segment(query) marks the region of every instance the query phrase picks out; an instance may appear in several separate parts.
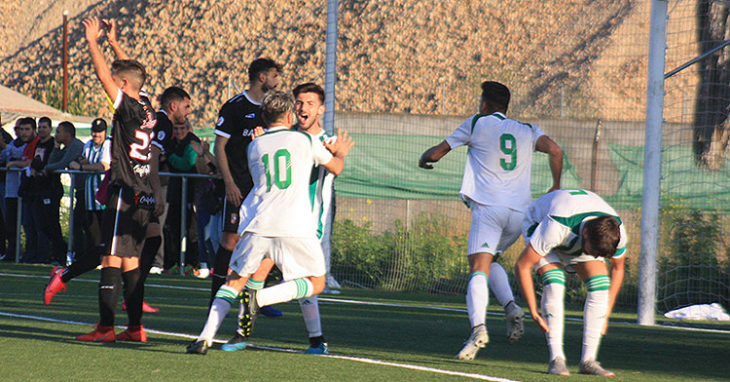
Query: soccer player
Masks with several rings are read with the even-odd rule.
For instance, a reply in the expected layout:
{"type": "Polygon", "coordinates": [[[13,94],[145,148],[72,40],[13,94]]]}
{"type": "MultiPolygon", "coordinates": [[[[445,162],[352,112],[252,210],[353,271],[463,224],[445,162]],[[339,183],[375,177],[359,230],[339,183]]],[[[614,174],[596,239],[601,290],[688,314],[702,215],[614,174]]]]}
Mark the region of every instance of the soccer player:
{"type": "MultiPolygon", "coordinates": [[[[320,241],[325,258],[325,265],[328,276],[330,267],[330,255],[331,209],[334,175],[321,166],[317,166],[312,169],[310,181],[310,187],[311,205],[317,237],[320,241]]],[[[294,88],[293,92],[295,99],[295,110],[298,121],[297,130],[307,133],[312,139],[323,142],[333,143],[335,138],[328,135],[321,127],[320,120],[325,111],[324,100],[325,95],[324,91],[320,86],[313,83],[305,83],[294,88]]],[[[310,354],[328,354],[328,345],[323,335],[317,295],[298,299],[309,338],[310,347],[304,352],[310,354]]],[[[274,264],[270,259],[265,259],[259,268],[251,277],[251,281],[261,286],[274,264]]],[[[244,333],[238,330],[235,336],[226,344],[222,345],[222,350],[231,351],[244,349],[246,345],[244,333]]],[[[243,301],[239,320],[243,319],[243,301]]]]}
{"type": "Polygon", "coordinates": [[[224,225],[220,245],[217,251],[212,278],[211,293],[211,304],[219,289],[226,281],[227,273],[232,251],[239,239],[237,232],[239,223],[239,209],[243,200],[254,185],[249,172],[247,153],[247,148],[251,140],[251,136],[256,127],[263,126],[261,115],[261,102],[267,92],[278,87],[280,83],[281,66],[270,58],[258,58],[249,65],[248,74],[250,85],[249,89],[227,101],[221,108],[214,132],[216,136],[214,150],[219,170],[225,183],[226,197],[224,203],[224,225]]]}
{"type": "Polygon", "coordinates": [[[577,273],[585,283],[588,291],[584,307],[584,323],[582,352],[579,370],[581,374],[601,375],[611,377],[616,374],[603,368],[596,360],[601,336],[606,333],[609,318],[624,277],[625,252],[627,240],[625,229],[615,210],[596,194],[585,190],[558,190],[543,196],[530,205],[522,226],[522,233],[527,245],[516,263],[515,269],[531,315],[546,337],[550,355],[548,374],[569,375],[563,350],[565,272],[577,273]],[[537,308],[532,276],[533,269],[539,274],[543,284],[541,304],[541,313],[537,308]],[[609,258],[612,265],[609,278],[605,258],[609,258]]]}
{"type": "Polygon", "coordinates": [[[323,253],[312,224],[301,224],[312,220],[309,186],[312,167],[319,164],[335,175],[339,175],[344,167],[344,160],[353,144],[345,132],[338,134],[338,139],[334,144],[322,143],[306,134],[289,130],[294,122],[294,99],[290,94],[280,91],[271,91],[263,98],[262,117],[269,129],[267,133],[253,141],[248,150],[248,164],[255,186],[245,199],[241,209],[240,240],[231,259],[230,270],[226,284],[220,288],[211,307],[206,324],[198,338],[188,346],[187,353],[205,354],[222,321],[244,286],[252,287],[246,306],[243,334],[248,338],[259,307],[315,295],[324,289],[326,272],[323,253]],[[253,282],[246,284],[250,276],[260,265],[264,257],[273,260],[282,272],[284,283],[261,289],[253,282]]]}
{"type": "Polygon", "coordinates": [[[467,309],[472,330],[470,336],[457,356],[458,360],[472,360],[489,341],[486,325],[486,314],[490,288],[505,309],[508,328],[507,335],[510,342],[516,342],[524,332],[522,309],[516,304],[504,268],[494,261],[518,239],[524,212],[531,199],[530,186],[532,155],[535,150],[548,154],[553,181],[552,190],[559,189],[562,169],[562,149],[536,126],[519,122],[505,117],[510,99],[510,90],[499,82],[486,81],[481,84],[482,91],[479,113],[463,122],[454,132],[442,142],[424,152],[419,161],[419,166],[426,169],[433,169],[432,163],[438,161],[451,150],[462,145],[468,146],[467,158],[460,196],[473,212],[468,242],[468,258],[470,269],[466,298],[467,309]]]}
{"type": "Polygon", "coordinates": [[[109,70],[97,40],[104,35],[101,21],[97,18],[89,18],[83,22],[93,66],[105,92],[114,105],[112,156],[108,199],[103,220],[102,237],[105,244],[102,260],[101,278],[99,288],[100,321],[91,333],[76,337],[79,341],[112,342],[116,340],[146,341],[146,335],[141,324],[143,289],[137,287],[140,275],[139,266],[139,256],[145,241],[146,227],[155,204],[153,190],[149,180],[150,170],[150,145],[155,124],[155,112],[147,99],[139,94],[146,79],[145,67],[135,60],[115,60],[109,70]],[[117,336],[114,331],[114,316],[123,281],[128,310],[129,327],[117,336]]]}
{"type": "MultiPolygon", "coordinates": [[[[159,220],[160,211],[164,211],[164,199],[161,195],[158,169],[159,151],[155,148],[162,146],[166,136],[170,137],[172,133],[165,135],[164,124],[162,129],[155,124],[151,149],[152,157],[149,179],[155,196],[155,209],[147,224],[145,241],[141,252],[137,292],[144,296],[144,284],[161,243],[161,232],[159,220]]],[[[53,268],[49,282],[44,291],[44,305],[49,305],[54,295],[66,289],[66,283],[77,276],[94,269],[99,265],[101,260],[95,250],[90,250],[85,257],[79,259],[65,269],[58,267],[53,268]]],[[[120,45],[117,38],[117,25],[115,19],[105,19],[100,21],[100,28],[99,37],[106,35],[107,40],[118,60],[129,60],[130,58],[120,45]]],[[[111,154],[108,152],[108,160],[106,164],[99,157],[100,163],[79,164],[77,169],[104,171],[110,169],[111,154]]],[[[185,106],[178,107],[173,115],[178,117],[182,112],[186,117],[189,113],[189,95],[185,106]]],[[[159,312],[159,308],[154,308],[143,300],[141,310],[146,313],[154,313],[159,312]]],[[[87,195],[87,203],[96,203],[96,188],[87,195]]],[[[141,88],[140,97],[142,103],[150,104],[147,94],[141,88]]],[[[100,245],[102,236],[97,239],[92,239],[90,245],[94,248],[100,245]]],[[[102,119],[96,119],[95,123],[103,123],[104,136],[106,136],[106,122],[102,119]]],[[[126,299],[122,303],[122,309],[127,310],[126,299]]],[[[101,133],[97,132],[96,140],[100,142],[101,133]]],[[[117,112],[112,101],[110,105],[113,112],[117,112]]],[[[110,144],[106,150],[111,152],[110,144]]],[[[161,102],[164,106],[166,102],[161,102]]],[[[75,165],[72,169],[76,169],[75,165]]]]}

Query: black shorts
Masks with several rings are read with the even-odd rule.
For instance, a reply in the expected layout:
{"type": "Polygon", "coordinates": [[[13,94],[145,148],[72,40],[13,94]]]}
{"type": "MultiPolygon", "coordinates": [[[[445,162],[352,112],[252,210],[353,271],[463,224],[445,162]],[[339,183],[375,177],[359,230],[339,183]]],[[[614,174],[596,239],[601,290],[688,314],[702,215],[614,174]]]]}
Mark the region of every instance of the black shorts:
{"type": "Polygon", "coordinates": [[[237,233],[240,218],[239,214],[240,204],[236,205],[232,203],[226,198],[224,198],[224,202],[223,215],[224,221],[223,232],[237,233]]]}
{"type": "Polygon", "coordinates": [[[122,257],[139,257],[145,241],[146,229],[152,215],[150,207],[144,208],[139,206],[134,193],[131,189],[114,186],[109,187],[109,196],[104,213],[102,227],[102,241],[105,246],[104,255],[110,255],[122,257]]]}

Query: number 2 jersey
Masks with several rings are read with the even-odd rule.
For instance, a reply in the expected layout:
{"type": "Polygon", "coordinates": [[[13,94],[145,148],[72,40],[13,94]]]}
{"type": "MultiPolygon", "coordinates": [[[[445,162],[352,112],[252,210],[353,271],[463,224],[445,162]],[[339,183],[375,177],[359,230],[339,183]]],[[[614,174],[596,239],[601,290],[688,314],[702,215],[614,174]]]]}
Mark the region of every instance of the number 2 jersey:
{"type": "Polygon", "coordinates": [[[452,149],[465,145],[469,147],[460,194],[461,198],[467,202],[471,200],[484,205],[504,206],[517,211],[524,212],[531,200],[530,181],[533,154],[538,138],[544,134],[538,127],[506,118],[501,112],[488,115],[476,115],[466,120],[449,136],[445,139],[452,149]]]}
{"type": "Polygon", "coordinates": [[[152,194],[152,189],[149,181],[150,167],[150,146],[156,121],[155,112],[147,98],[143,96],[138,100],[130,97],[119,89],[114,106],[115,111],[113,119],[111,175],[110,184],[118,186],[125,186],[133,189],[135,193],[141,193],[152,194]]]}
{"type": "Polygon", "coordinates": [[[270,128],[267,133],[253,140],[247,150],[249,168],[254,184],[253,188],[242,204],[240,211],[241,222],[238,233],[250,232],[261,236],[274,237],[289,237],[316,238],[316,220],[312,213],[312,201],[310,197],[310,179],[313,167],[328,163],[332,159],[332,155],[320,141],[305,133],[290,130],[282,126],[270,128]]]}

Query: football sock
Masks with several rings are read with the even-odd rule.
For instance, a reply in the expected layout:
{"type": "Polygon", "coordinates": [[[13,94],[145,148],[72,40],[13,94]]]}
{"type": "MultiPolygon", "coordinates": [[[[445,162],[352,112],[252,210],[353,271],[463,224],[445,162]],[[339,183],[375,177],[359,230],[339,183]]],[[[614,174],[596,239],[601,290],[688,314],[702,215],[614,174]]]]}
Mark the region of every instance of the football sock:
{"type": "Polygon", "coordinates": [[[140,275],[139,267],[135,269],[122,273],[122,278],[124,282],[124,297],[126,301],[128,318],[130,326],[137,326],[141,324],[143,291],[140,294],[140,287],[139,283],[140,275]]]}
{"type": "Polygon", "coordinates": [[[608,291],[610,284],[610,278],[606,275],[597,275],[586,280],[586,284],[588,291],[584,309],[584,323],[583,340],[581,362],[583,362],[596,359],[600,342],[602,329],[605,322],[608,309],[608,291]]]}
{"type": "Polygon", "coordinates": [[[101,276],[99,286],[99,297],[100,325],[105,326],[110,326],[114,325],[114,318],[116,306],[118,302],[121,291],[121,270],[117,268],[106,267],[101,269],[101,276]]]}
{"type": "Polygon", "coordinates": [[[318,335],[320,336],[310,337],[309,339],[310,347],[311,347],[315,348],[321,346],[319,345],[327,341],[326,340],[322,335],[318,335]]]}
{"type": "Polygon", "coordinates": [[[67,283],[74,278],[78,276],[94,269],[100,265],[100,257],[98,252],[92,249],[90,252],[79,258],[76,258],[74,262],[67,266],[64,270],[61,276],[61,280],[65,283],[67,283]]]}
{"type": "Polygon", "coordinates": [[[239,292],[233,288],[225,285],[222,285],[219,289],[209,310],[208,318],[202,331],[197,340],[205,340],[210,345],[223,320],[229,311],[239,292]]]}
{"type": "Polygon", "coordinates": [[[306,277],[297,279],[281,283],[271,287],[267,287],[261,290],[257,294],[257,302],[259,306],[266,306],[289,301],[305,297],[310,297],[315,289],[312,284],[306,277]]]}
{"type": "Polygon", "coordinates": [[[311,297],[301,298],[298,300],[302,313],[306,328],[310,337],[317,337],[322,335],[320,313],[319,315],[318,298],[316,295],[311,297]]]}
{"type": "Polygon", "coordinates": [[[228,267],[232,253],[232,251],[226,249],[222,246],[220,246],[216,254],[215,264],[213,273],[211,279],[212,279],[211,290],[211,304],[216,297],[216,293],[221,286],[225,284],[227,275],[228,267]]]}
{"type": "Polygon", "coordinates": [[[161,236],[154,236],[154,237],[145,238],[145,242],[141,253],[140,260],[140,279],[139,283],[143,285],[147,278],[152,267],[158,250],[161,244],[162,240],[161,236]]]}
{"type": "Polygon", "coordinates": [[[492,262],[490,268],[490,274],[488,278],[488,284],[489,288],[502,306],[506,308],[509,303],[514,301],[514,298],[507,274],[504,268],[499,264],[495,262],[492,262]]]}
{"type": "MultiPolygon", "coordinates": [[[[250,277],[247,281],[245,288],[252,290],[259,290],[263,289],[265,281],[260,281],[252,280],[250,277]]],[[[245,311],[245,305],[243,302],[243,298],[244,289],[239,294],[238,298],[239,300],[239,311],[238,316],[239,322],[241,319],[245,311]]]]}
{"type": "Polygon", "coordinates": [[[550,330],[545,334],[550,355],[550,360],[560,357],[566,359],[563,349],[564,315],[565,274],[560,268],[544,272],[542,276],[543,289],[541,301],[541,314],[547,323],[550,330]]]}
{"type": "Polygon", "coordinates": [[[484,272],[476,271],[471,273],[468,281],[466,299],[467,309],[471,326],[472,328],[479,325],[485,324],[486,312],[489,300],[488,277],[484,272]]]}

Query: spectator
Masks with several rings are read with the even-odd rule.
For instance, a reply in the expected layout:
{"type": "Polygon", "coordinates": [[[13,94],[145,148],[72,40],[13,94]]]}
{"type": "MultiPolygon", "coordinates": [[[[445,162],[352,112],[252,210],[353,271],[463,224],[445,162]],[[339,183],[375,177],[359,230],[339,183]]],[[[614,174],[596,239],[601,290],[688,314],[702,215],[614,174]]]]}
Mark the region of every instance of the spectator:
{"type": "MultiPolygon", "coordinates": [[[[53,149],[45,156],[46,163],[43,167],[34,168],[36,172],[35,195],[32,219],[38,232],[42,232],[50,241],[53,248],[48,262],[65,265],[67,245],[63,238],[60,223],[60,202],[64,192],[60,178],[61,174],[55,171],[66,169],[70,163],[81,156],[84,144],[76,138],[74,124],[65,121],[58,124],[53,149]]],[[[41,256],[38,260],[46,260],[41,256]]]]}
{"type": "MultiPolygon", "coordinates": [[[[5,226],[5,221],[4,215],[6,210],[5,201],[5,189],[6,171],[0,171],[0,247],[0,261],[6,258],[8,252],[6,246],[6,237],[5,237],[7,230],[5,226]]],[[[2,121],[0,115],[0,150],[4,150],[10,142],[12,142],[13,138],[2,126],[2,121]]]]}
{"type": "MultiPolygon", "coordinates": [[[[111,157],[111,140],[107,135],[107,122],[101,118],[97,118],[91,124],[91,139],[84,144],[81,156],[78,161],[71,161],[68,167],[73,170],[96,171],[96,174],[76,176],[75,186],[77,203],[74,212],[74,230],[77,255],[74,264],[79,260],[79,265],[87,262],[80,259],[88,259],[93,249],[101,244],[101,218],[104,206],[96,200],[95,196],[102,181],[104,171],[110,169],[111,157]]],[[[80,267],[78,274],[81,274],[99,265],[99,259],[90,259],[87,266],[80,267]]]]}
{"type": "Polygon", "coordinates": [[[14,260],[16,256],[17,216],[18,202],[18,192],[21,180],[21,174],[17,169],[28,165],[30,161],[24,161],[23,155],[28,144],[36,139],[36,121],[32,118],[21,118],[16,121],[15,130],[16,139],[11,142],[7,147],[0,152],[0,162],[5,165],[8,169],[16,168],[16,171],[9,171],[6,177],[5,184],[5,202],[7,247],[8,251],[5,260],[10,261],[14,260]]]}
{"type": "MultiPolygon", "coordinates": [[[[167,193],[168,211],[165,227],[165,260],[164,268],[169,270],[178,264],[180,255],[181,217],[182,205],[187,209],[186,217],[187,239],[186,263],[195,268],[199,267],[196,217],[193,205],[195,185],[194,179],[188,179],[187,186],[187,196],[185,201],[182,200],[182,179],[178,177],[170,177],[167,193]]],[[[167,160],[171,172],[178,173],[196,173],[195,165],[199,155],[202,151],[200,139],[193,133],[187,124],[174,124],[173,129],[173,139],[167,160]]]]}
{"type": "Polygon", "coordinates": [[[199,179],[196,183],[195,202],[197,218],[198,238],[198,248],[200,267],[195,276],[199,278],[207,278],[210,274],[209,264],[215,264],[215,257],[221,237],[223,200],[225,196],[225,187],[215,165],[215,158],[210,152],[210,144],[206,138],[201,144],[196,163],[197,173],[216,176],[216,179],[199,179]]]}

